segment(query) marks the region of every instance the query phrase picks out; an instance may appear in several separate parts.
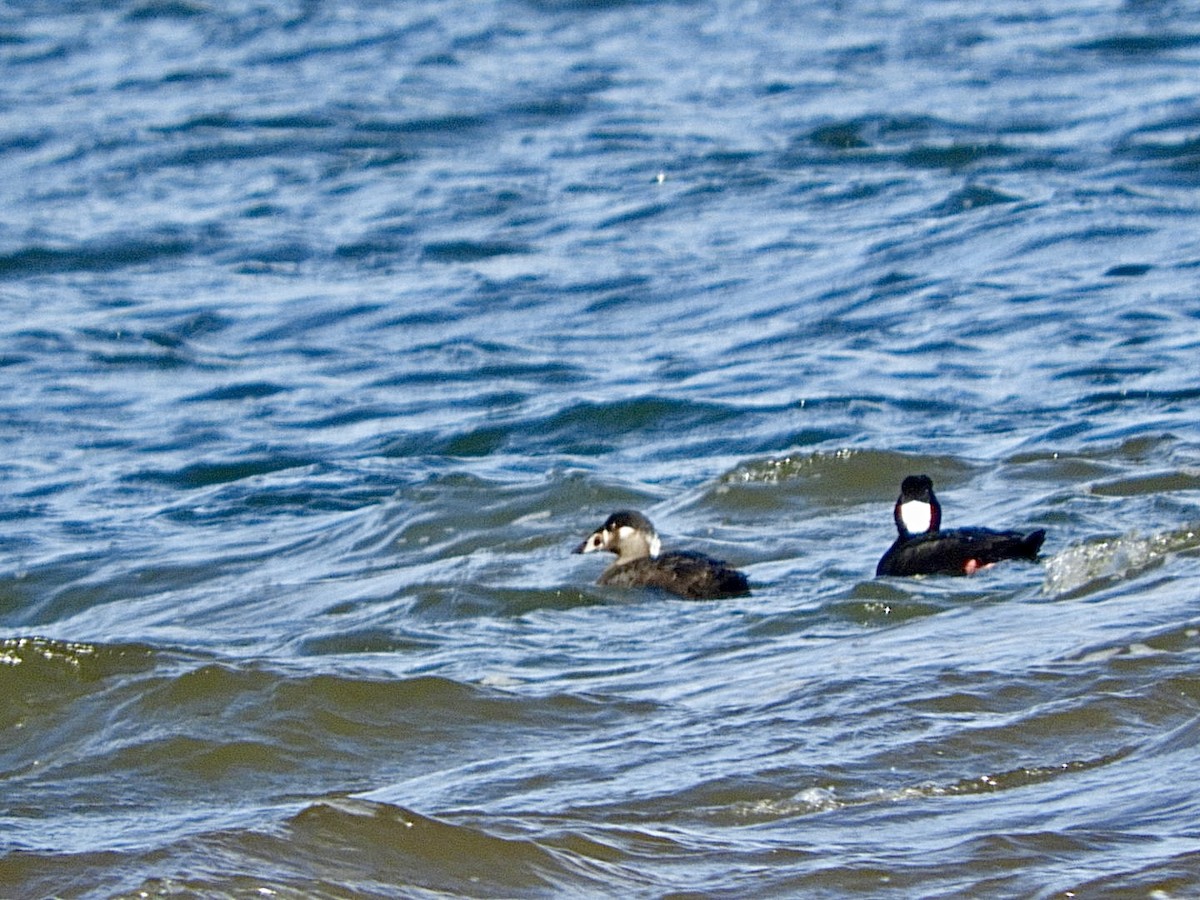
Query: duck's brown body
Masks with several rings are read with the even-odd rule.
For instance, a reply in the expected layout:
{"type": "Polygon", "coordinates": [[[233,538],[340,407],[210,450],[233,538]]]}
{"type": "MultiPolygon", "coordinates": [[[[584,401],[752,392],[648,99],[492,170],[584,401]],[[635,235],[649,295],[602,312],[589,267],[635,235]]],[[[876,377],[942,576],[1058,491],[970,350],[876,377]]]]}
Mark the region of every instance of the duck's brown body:
{"type": "Polygon", "coordinates": [[[682,551],[659,553],[660,541],[652,525],[642,514],[632,511],[621,511],[610,516],[606,522],[575,549],[578,554],[605,550],[617,554],[617,559],[606,569],[598,580],[599,584],[620,587],[645,587],[661,589],[689,599],[711,599],[744,595],[749,592],[748,580],[744,574],[727,566],[724,562],[701,553],[682,551]]]}

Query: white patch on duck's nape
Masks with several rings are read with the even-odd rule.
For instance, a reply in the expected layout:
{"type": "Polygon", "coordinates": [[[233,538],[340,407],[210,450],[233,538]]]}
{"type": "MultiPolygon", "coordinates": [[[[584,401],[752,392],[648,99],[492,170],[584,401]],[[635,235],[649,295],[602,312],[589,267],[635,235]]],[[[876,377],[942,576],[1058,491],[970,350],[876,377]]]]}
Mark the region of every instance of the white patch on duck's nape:
{"type": "Polygon", "coordinates": [[[929,531],[932,525],[932,505],[926,502],[917,500],[910,500],[900,505],[900,518],[906,530],[911,534],[921,534],[929,531]]]}
{"type": "Polygon", "coordinates": [[[647,555],[651,558],[657,558],[661,548],[661,543],[655,531],[647,531],[624,524],[617,529],[615,546],[619,559],[636,559],[647,555]]]}

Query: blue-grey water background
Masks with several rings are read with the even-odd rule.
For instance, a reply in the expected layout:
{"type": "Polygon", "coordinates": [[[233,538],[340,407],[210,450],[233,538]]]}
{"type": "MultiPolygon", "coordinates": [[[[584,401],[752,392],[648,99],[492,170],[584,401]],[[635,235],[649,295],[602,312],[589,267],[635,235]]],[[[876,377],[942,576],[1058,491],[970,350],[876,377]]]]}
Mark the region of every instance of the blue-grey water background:
{"type": "Polygon", "coordinates": [[[0,5],[0,439],[0,897],[867,896],[1187,897],[1200,893],[1200,22],[1193,4],[1163,0],[980,3],[520,0],[377,3],[14,0],[0,5]],[[963,579],[874,580],[900,478],[919,471],[935,477],[951,524],[1046,528],[1045,558],[963,579]],[[710,551],[751,574],[752,596],[708,603],[595,587],[603,560],[568,551],[620,507],[644,509],[670,545],[710,551]]]}

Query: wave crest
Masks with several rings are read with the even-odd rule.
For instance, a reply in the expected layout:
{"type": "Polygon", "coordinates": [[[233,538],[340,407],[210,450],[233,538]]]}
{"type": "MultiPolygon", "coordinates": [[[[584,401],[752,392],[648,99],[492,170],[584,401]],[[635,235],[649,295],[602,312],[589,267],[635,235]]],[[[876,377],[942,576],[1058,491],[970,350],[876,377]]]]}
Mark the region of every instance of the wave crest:
{"type": "Polygon", "coordinates": [[[1091,541],[1069,547],[1047,560],[1042,590],[1045,595],[1059,596],[1086,591],[1094,586],[1124,580],[1157,565],[1167,556],[1182,551],[1200,548],[1200,526],[1192,526],[1143,536],[1133,532],[1114,538],[1091,541]]]}

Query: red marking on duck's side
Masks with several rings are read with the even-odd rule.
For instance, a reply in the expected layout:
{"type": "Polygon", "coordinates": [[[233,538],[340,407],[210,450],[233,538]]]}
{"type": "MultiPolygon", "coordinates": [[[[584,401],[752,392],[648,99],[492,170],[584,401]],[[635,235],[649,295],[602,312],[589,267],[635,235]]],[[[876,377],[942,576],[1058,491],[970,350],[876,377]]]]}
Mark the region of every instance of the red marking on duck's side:
{"type": "Polygon", "coordinates": [[[992,567],[994,563],[981,564],[979,560],[975,559],[968,559],[964,564],[964,574],[969,576],[975,574],[976,572],[988,569],[992,567]]]}

